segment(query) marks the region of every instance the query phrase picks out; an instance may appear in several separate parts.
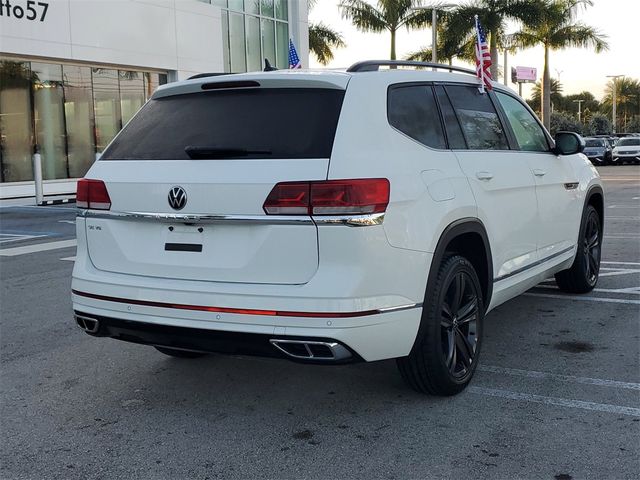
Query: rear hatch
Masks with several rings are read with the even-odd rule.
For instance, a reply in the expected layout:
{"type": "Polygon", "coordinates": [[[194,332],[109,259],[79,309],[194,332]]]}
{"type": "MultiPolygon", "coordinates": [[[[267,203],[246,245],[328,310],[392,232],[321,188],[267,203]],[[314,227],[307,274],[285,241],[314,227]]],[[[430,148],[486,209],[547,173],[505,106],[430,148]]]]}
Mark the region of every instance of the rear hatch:
{"type": "Polygon", "coordinates": [[[89,256],[96,268],[110,272],[185,280],[281,284],[302,284],[310,280],[318,268],[317,230],[310,217],[274,217],[266,215],[262,207],[271,190],[277,182],[326,180],[330,157],[346,85],[305,81],[281,74],[283,81],[278,81],[276,74],[267,81],[237,82],[227,78],[210,83],[186,84],[157,93],[120,133],[92,168],[86,178],[104,180],[111,202],[110,212],[89,211],[86,224],[89,256]]]}

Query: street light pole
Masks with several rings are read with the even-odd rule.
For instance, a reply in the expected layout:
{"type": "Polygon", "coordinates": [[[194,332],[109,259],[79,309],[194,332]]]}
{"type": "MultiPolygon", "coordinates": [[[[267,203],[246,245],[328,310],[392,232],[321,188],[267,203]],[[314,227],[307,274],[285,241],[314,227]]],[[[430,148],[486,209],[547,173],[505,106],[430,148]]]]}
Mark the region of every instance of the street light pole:
{"type": "MultiPolygon", "coordinates": [[[[437,42],[437,11],[435,7],[432,10],[432,62],[437,64],[437,46],[436,48],[437,42]]],[[[435,71],[435,67],[433,70],[435,71]]]]}
{"type": "Polygon", "coordinates": [[[616,132],[616,125],[617,95],[617,79],[625,75],[610,75],[605,78],[612,78],[613,88],[613,95],[612,122],[613,134],[617,133],[616,132]]]}
{"type": "Polygon", "coordinates": [[[574,103],[578,103],[578,119],[580,123],[581,121],[581,104],[586,101],[582,99],[578,100],[573,100],[574,103]]]}
{"type": "MultiPolygon", "coordinates": [[[[413,11],[428,10],[432,10],[432,63],[437,63],[437,10],[445,10],[449,8],[456,6],[452,4],[443,4],[432,7],[416,7],[412,9],[413,11]]],[[[431,70],[436,71],[435,67],[431,70]]]]}

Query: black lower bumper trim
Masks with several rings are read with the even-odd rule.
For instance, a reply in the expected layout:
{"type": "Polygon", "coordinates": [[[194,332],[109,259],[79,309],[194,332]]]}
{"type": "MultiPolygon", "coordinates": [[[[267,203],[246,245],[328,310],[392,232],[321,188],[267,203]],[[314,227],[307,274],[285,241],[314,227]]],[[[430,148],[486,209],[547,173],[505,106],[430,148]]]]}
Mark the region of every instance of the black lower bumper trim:
{"type": "Polygon", "coordinates": [[[302,363],[329,364],[339,364],[361,362],[362,358],[346,345],[333,339],[321,337],[304,337],[232,332],[163,325],[111,318],[75,311],[76,315],[93,318],[99,321],[99,329],[94,333],[87,333],[92,336],[99,337],[107,337],[134,343],[212,353],[219,353],[235,355],[248,355],[281,358],[302,363]],[[288,356],[272,345],[269,340],[276,338],[286,340],[307,340],[333,342],[339,343],[349,350],[352,354],[351,358],[340,360],[318,359],[298,359],[288,356]]]}

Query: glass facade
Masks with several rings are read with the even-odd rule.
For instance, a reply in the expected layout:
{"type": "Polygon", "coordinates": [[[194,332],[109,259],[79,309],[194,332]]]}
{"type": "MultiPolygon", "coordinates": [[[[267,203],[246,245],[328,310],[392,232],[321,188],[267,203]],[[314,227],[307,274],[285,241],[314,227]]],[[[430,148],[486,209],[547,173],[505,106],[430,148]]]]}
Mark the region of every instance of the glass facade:
{"type": "Polygon", "coordinates": [[[289,35],[288,12],[288,0],[199,0],[205,3],[210,3],[222,8],[224,71],[236,73],[251,71],[258,71],[264,69],[264,58],[268,59],[272,65],[282,69],[288,69],[288,47],[289,35]]]}
{"type": "MultiPolygon", "coordinates": [[[[167,81],[166,73],[118,69],[111,67],[84,65],[54,61],[18,59],[0,55],[0,182],[33,181],[32,156],[37,151],[41,155],[43,179],[50,180],[82,177],[108,144],[159,86],[167,81]]],[[[261,71],[266,57],[273,66],[283,69],[288,69],[289,16],[289,0],[198,0],[221,7],[222,11],[222,34],[223,68],[225,72],[261,71]]]]}
{"type": "Polygon", "coordinates": [[[0,57],[0,182],[33,181],[32,154],[37,150],[41,155],[43,178],[47,180],[82,177],[98,155],[151,95],[157,86],[167,82],[166,74],[43,62],[32,62],[0,57]]]}

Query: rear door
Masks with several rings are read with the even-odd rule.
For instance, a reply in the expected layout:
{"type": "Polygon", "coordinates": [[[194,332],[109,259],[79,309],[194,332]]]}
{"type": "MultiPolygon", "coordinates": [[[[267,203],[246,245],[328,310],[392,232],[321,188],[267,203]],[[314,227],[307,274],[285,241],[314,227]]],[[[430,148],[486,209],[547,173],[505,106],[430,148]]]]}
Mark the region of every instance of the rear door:
{"type": "Polygon", "coordinates": [[[510,150],[506,133],[488,93],[480,93],[476,85],[447,85],[435,87],[446,124],[449,142],[454,151],[474,193],[478,209],[478,216],[485,226],[489,237],[493,259],[494,277],[501,279],[509,277],[537,260],[536,243],[536,227],[537,207],[534,180],[525,157],[518,151],[510,150]]]}
{"type": "Polygon", "coordinates": [[[569,157],[558,156],[551,152],[548,139],[541,125],[531,112],[516,97],[497,91],[496,96],[510,125],[522,156],[526,159],[535,182],[538,207],[538,213],[536,233],[537,237],[539,260],[550,259],[573,248],[578,234],[582,203],[579,198],[578,180],[569,157]]]}
{"type": "Polygon", "coordinates": [[[234,87],[233,82],[210,90],[155,97],[139,112],[106,150],[86,177],[105,181],[112,205],[109,212],[89,211],[86,224],[89,256],[96,268],[110,272],[185,280],[252,283],[299,284],[307,282],[314,274],[318,265],[317,230],[310,217],[276,217],[264,215],[263,204],[276,182],[326,179],[330,156],[344,93],[341,88],[296,87],[289,79],[287,88],[263,88],[257,85],[234,87]]]}

